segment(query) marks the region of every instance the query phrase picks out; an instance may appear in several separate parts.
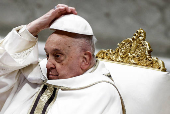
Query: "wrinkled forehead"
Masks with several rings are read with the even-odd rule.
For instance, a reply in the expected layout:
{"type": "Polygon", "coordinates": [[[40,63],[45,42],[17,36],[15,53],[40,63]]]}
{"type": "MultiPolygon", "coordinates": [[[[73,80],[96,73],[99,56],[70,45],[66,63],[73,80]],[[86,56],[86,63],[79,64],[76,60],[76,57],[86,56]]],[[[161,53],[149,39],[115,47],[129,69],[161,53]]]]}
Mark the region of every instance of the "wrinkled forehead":
{"type": "Polygon", "coordinates": [[[54,33],[47,39],[47,40],[45,44],[45,48],[43,49],[47,52],[45,53],[54,53],[58,52],[66,54],[70,53],[72,49],[73,50],[76,49],[73,43],[74,43],[72,39],[72,38],[67,37],[67,36],[54,33]]]}
{"type": "Polygon", "coordinates": [[[66,32],[60,31],[56,30],[58,31],[53,32],[48,38],[46,42],[46,44],[50,43],[51,44],[57,44],[55,45],[59,44],[58,45],[61,43],[66,43],[64,44],[68,43],[70,43],[73,42],[71,41],[75,39],[72,37],[75,37],[71,34],[70,36],[70,34],[66,32]]]}
{"type": "Polygon", "coordinates": [[[58,48],[62,49],[60,48],[65,49],[67,48],[72,49],[74,47],[76,47],[79,42],[79,39],[76,38],[77,34],[75,33],[71,33],[63,31],[57,30],[51,34],[48,38],[45,45],[45,48],[58,48]]]}

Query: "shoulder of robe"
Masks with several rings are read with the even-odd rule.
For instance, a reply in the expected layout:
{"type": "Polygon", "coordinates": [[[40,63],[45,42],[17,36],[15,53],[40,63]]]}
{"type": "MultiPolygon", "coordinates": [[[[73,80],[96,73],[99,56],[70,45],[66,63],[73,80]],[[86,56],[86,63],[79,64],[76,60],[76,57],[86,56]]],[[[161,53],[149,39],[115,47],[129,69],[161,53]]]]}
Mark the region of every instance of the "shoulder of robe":
{"type": "Polygon", "coordinates": [[[116,87],[113,82],[109,81],[106,81],[104,80],[100,82],[101,83],[96,84],[96,88],[97,87],[100,92],[101,90],[101,93],[108,96],[109,95],[111,97],[113,97],[115,93],[116,95],[118,93],[116,87]]]}
{"type": "MultiPolygon", "coordinates": [[[[110,97],[114,97],[114,95],[118,93],[117,89],[113,81],[107,76],[106,75],[108,74],[94,73],[89,74],[91,73],[88,74],[91,75],[92,78],[90,79],[88,79],[88,85],[84,86],[85,87],[93,87],[95,89],[96,93],[100,93],[102,95],[106,95],[110,97]]],[[[83,81],[82,83],[84,83],[83,81]]]]}

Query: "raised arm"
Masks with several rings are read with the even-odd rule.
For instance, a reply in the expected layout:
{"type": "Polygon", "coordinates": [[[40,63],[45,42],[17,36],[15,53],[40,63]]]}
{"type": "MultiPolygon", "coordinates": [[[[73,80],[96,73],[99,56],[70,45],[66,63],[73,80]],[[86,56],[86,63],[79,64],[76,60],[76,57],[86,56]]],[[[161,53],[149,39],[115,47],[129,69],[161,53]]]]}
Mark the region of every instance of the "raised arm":
{"type": "Polygon", "coordinates": [[[48,28],[49,28],[49,27],[52,23],[54,21],[58,18],[63,15],[69,14],[73,13],[71,14],[77,14],[76,10],[74,9],[76,8],[71,7],[67,7],[69,6],[62,4],[57,5],[54,9],[52,9],[44,15],[41,17],[32,22],[27,25],[27,28],[30,33],[35,36],[42,30],[48,28]]]}
{"type": "Polygon", "coordinates": [[[0,75],[8,73],[14,70],[16,70],[28,65],[36,62],[37,60],[38,62],[38,53],[37,48],[38,50],[37,43],[37,39],[36,37],[38,33],[44,29],[48,28],[52,23],[52,22],[58,18],[63,15],[70,14],[70,13],[77,14],[76,10],[72,7],[67,7],[69,6],[62,4],[60,4],[56,6],[55,9],[52,9],[48,12],[39,18],[30,23],[26,26],[21,26],[13,29],[0,43],[0,66],[4,67],[2,68],[4,69],[0,69],[0,75]],[[4,70],[5,68],[11,70],[4,70]]]}
{"type": "MultiPolygon", "coordinates": [[[[52,22],[58,18],[63,15],[70,14],[70,13],[77,14],[76,10],[72,7],[68,7],[67,5],[60,4],[55,7],[55,9],[51,9],[51,10],[41,17],[35,20],[27,25],[14,28],[4,39],[0,41],[0,111],[3,106],[11,91],[16,91],[13,89],[17,88],[17,86],[20,82],[19,83],[19,78],[21,75],[20,69],[24,68],[32,64],[36,65],[37,63],[38,65],[38,48],[37,41],[38,41],[37,37],[36,37],[38,33],[44,29],[48,28],[51,24],[52,22]]],[[[31,68],[33,67],[28,67],[31,68]]]]}

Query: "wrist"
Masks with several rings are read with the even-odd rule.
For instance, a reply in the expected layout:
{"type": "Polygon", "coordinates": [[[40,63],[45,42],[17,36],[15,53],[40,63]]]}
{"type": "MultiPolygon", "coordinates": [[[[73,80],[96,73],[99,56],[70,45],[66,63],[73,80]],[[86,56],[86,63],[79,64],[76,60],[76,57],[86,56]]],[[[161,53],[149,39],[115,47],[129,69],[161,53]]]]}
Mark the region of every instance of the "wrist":
{"type": "Polygon", "coordinates": [[[33,41],[37,40],[37,35],[36,37],[34,36],[27,30],[26,25],[22,26],[22,27],[19,31],[18,33],[21,37],[30,41],[33,41]]]}
{"type": "Polygon", "coordinates": [[[36,37],[40,31],[38,28],[38,24],[34,24],[34,22],[29,23],[26,27],[26,28],[32,35],[36,37]]]}

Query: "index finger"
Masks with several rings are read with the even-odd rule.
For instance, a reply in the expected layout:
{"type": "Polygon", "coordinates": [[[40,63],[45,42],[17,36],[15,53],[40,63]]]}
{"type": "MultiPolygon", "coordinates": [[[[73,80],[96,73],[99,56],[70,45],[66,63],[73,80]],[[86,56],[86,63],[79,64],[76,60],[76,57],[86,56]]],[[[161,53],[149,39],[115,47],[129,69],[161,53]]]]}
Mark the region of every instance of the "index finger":
{"type": "Polygon", "coordinates": [[[76,15],[77,15],[77,12],[75,8],[73,7],[69,7],[72,13],[76,15]]]}
{"type": "Polygon", "coordinates": [[[72,13],[76,15],[77,15],[77,12],[75,8],[74,7],[70,7],[64,4],[59,4],[55,7],[58,8],[62,8],[66,9],[67,13],[72,13]]]}

